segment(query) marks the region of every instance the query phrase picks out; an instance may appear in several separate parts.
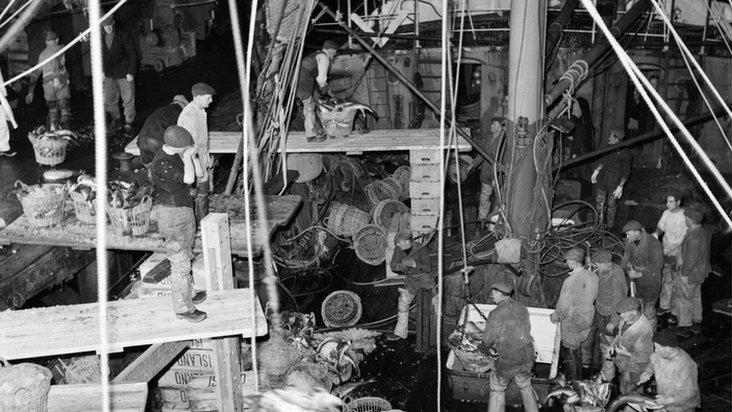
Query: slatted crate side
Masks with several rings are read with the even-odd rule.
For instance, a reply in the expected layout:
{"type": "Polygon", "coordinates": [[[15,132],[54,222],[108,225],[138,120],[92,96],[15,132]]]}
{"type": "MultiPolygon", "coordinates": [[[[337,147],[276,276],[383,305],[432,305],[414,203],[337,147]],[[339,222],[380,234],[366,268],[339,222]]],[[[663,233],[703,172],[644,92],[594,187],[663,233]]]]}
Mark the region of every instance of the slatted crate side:
{"type": "Polygon", "coordinates": [[[163,405],[163,410],[168,409],[178,411],[182,410],[195,411],[221,411],[215,391],[211,389],[204,390],[200,389],[159,388],[157,389],[158,398],[163,405]]]}

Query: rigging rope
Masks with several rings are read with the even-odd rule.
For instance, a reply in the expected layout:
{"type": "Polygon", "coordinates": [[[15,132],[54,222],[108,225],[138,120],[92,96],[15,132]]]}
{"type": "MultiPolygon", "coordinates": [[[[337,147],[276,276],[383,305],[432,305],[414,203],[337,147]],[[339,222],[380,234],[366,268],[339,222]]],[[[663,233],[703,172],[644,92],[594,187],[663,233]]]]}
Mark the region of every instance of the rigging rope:
{"type": "Polygon", "coordinates": [[[605,23],[590,0],[581,0],[587,11],[596,22],[598,26],[603,32],[638,91],[641,95],[656,119],[689,169],[728,225],[732,228],[732,221],[692,163],[660,114],[656,106],[648,95],[649,91],[664,110],[666,115],[671,118],[687,140],[697,151],[705,164],[720,181],[720,183],[728,195],[732,196],[732,190],[729,185],[721,176],[704,152],[690,135],[688,131],[640,71],[610,32],[605,23]]]}

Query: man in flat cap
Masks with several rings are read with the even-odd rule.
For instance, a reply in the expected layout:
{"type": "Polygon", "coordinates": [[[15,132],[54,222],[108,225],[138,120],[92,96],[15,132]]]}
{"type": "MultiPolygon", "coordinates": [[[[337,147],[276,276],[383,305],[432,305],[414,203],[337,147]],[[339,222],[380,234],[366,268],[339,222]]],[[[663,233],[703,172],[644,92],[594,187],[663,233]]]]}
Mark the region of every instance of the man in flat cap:
{"type": "Polygon", "coordinates": [[[333,40],[326,40],[321,49],[304,57],[301,63],[298,77],[296,97],[301,101],[304,119],[305,135],[308,141],[315,142],[321,142],[325,140],[326,136],[320,124],[315,112],[316,100],[320,94],[326,95],[330,93],[327,82],[330,63],[335,56],[338,46],[333,40]],[[316,83],[320,91],[316,89],[316,83]]]}
{"type": "Polygon", "coordinates": [[[121,117],[119,107],[119,100],[122,99],[125,120],[124,127],[125,132],[131,134],[136,114],[135,105],[135,87],[134,78],[137,68],[137,52],[131,36],[125,31],[115,26],[113,18],[110,17],[102,22],[103,32],[103,50],[104,92],[104,100],[105,112],[110,115],[113,127],[119,124],[121,117]]]}
{"type": "Polygon", "coordinates": [[[501,412],[505,410],[505,390],[513,379],[519,388],[525,412],[538,412],[538,407],[531,383],[531,372],[534,362],[534,349],[533,340],[530,334],[531,326],[529,312],[525,305],[512,299],[510,295],[514,286],[504,281],[497,281],[492,285],[491,296],[497,306],[489,313],[481,339],[480,348],[489,355],[498,355],[490,375],[490,395],[488,407],[488,412],[501,412]]]}
{"type": "Polygon", "coordinates": [[[656,322],[656,303],[659,299],[662,280],[662,271],[664,260],[662,243],[648,233],[637,220],[630,220],[624,226],[622,230],[626,235],[627,239],[625,250],[620,266],[627,272],[629,278],[635,285],[635,296],[641,300],[643,314],[650,320],[655,331],[656,322]]]}
{"type": "MultiPolygon", "coordinates": [[[[596,190],[596,208],[599,215],[599,220],[606,222],[608,227],[612,229],[614,225],[614,221],[617,207],[617,200],[621,198],[623,194],[623,188],[629,177],[631,169],[631,154],[626,148],[612,152],[600,159],[591,176],[591,182],[597,185],[596,190]]],[[[625,135],[622,129],[615,128],[610,130],[608,138],[608,146],[612,147],[622,141],[625,135]]]]}
{"type": "Polygon", "coordinates": [[[606,250],[599,250],[592,255],[591,261],[597,268],[597,274],[599,279],[598,290],[598,295],[595,304],[595,328],[597,332],[595,354],[602,355],[600,350],[605,339],[614,329],[619,322],[619,316],[615,310],[619,302],[628,296],[628,286],[625,274],[618,264],[613,262],[611,253],[606,250]]]}
{"type": "Polygon", "coordinates": [[[214,164],[212,156],[209,153],[209,132],[207,122],[207,115],[206,110],[210,105],[216,92],[214,88],[205,83],[196,83],[191,87],[192,101],[185,106],[178,117],[177,125],[183,127],[192,135],[197,152],[197,158],[205,172],[204,175],[197,179],[196,217],[199,222],[208,212],[208,195],[211,190],[210,182],[212,181],[214,164]]]}
{"type": "Polygon", "coordinates": [[[206,292],[195,293],[192,283],[191,267],[192,251],[196,225],[189,185],[195,182],[197,176],[201,176],[204,172],[193,160],[196,151],[192,137],[186,129],[174,125],[168,127],[164,134],[164,145],[154,158],[151,165],[152,182],[156,189],[156,202],[159,206],[158,221],[158,228],[166,241],[167,257],[171,264],[171,280],[173,291],[173,301],[174,311],[179,319],[184,319],[196,323],[204,320],[207,315],[194,306],[206,300],[206,292]]]}
{"type": "Polygon", "coordinates": [[[642,373],[648,365],[653,348],[652,338],[653,334],[653,329],[651,324],[645,316],[640,312],[640,303],[636,298],[626,297],[617,304],[616,311],[620,316],[620,320],[615,330],[616,335],[604,352],[605,357],[601,374],[604,381],[610,382],[615,377],[615,366],[620,372],[619,381],[621,394],[628,394],[634,391],[642,373]]]}
{"type": "Polygon", "coordinates": [[[679,336],[688,337],[692,333],[701,334],[702,311],[701,286],[711,270],[710,260],[711,238],[711,233],[702,226],[703,212],[696,208],[687,208],[684,212],[686,219],[688,230],[680,247],[680,267],[673,299],[675,310],[678,320],[676,332],[679,336]]]}
{"type": "Polygon", "coordinates": [[[661,409],[667,412],[694,412],[700,405],[700,392],[698,382],[698,371],[696,363],[684,350],[680,348],[675,334],[669,330],[664,330],[655,335],[653,339],[655,352],[651,354],[649,363],[637,382],[640,385],[655,377],[657,393],[656,398],[652,401],[647,401],[646,406],[655,410],[661,409]]]}
{"type": "Polygon", "coordinates": [[[598,294],[598,277],[592,272],[584,268],[584,251],[578,248],[574,248],[565,252],[565,260],[571,271],[568,277],[563,282],[555,310],[551,315],[551,321],[555,323],[560,322],[561,338],[562,343],[561,352],[566,375],[568,380],[582,379],[581,373],[582,369],[582,344],[589,339],[593,324],[595,311],[594,304],[598,294]]]}
{"type": "Polygon", "coordinates": [[[397,323],[394,330],[394,334],[405,339],[408,334],[408,326],[409,308],[411,302],[420,290],[431,290],[434,285],[434,275],[432,274],[430,258],[428,249],[424,246],[418,246],[414,247],[413,239],[410,232],[398,232],[395,238],[395,243],[396,247],[390,263],[392,271],[405,275],[403,288],[399,288],[400,295],[398,303],[398,316],[397,323]]]}
{"type": "MultiPolygon", "coordinates": [[[[70,98],[69,75],[65,65],[66,63],[64,53],[60,55],[29,75],[30,76],[28,92],[25,100],[27,104],[31,104],[34,98],[35,87],[39,77],[43,78],[42,82],[43,94],[45,100],[48,107],[47,125],[49,129],[54,129],[58,127],[65,129],[69,126],[70,117],[71,113],[70,108],[70,98]]],[[[59,37],[54,31],[48,30],[45,34],[45,40],[46,46],[39,55],[38,60],[40,63],[58,52],[62,47],[59,43],[59,37]]]]}

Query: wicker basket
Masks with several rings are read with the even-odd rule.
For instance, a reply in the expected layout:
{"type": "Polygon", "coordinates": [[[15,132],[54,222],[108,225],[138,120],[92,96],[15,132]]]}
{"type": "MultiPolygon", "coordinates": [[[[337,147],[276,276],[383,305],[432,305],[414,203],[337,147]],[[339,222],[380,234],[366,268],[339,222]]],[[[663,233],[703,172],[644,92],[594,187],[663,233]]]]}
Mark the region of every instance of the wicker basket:
{"type": "Polygon", "coordinates": [[[378,265],[384,261],[386,257],[387,235],[386,231],[383,227],[376,225],[366,225],[354,236],[354,247],[357,257],[364,262],[373,265],[378,265]]]}
{"type": "Polygon", "coordinates": [[[338,236],[346,236],[350,237],[354,235],[371,221],[371,217],[369,213],[361,210],[354,206],[334,201],[333,201],[330,208],[330,212],[325,222],[327,227],[338,236]]]}
{"type": "Polygon", "coordinates": [[[91,224],[95,224],[96,214],[96,209],[95,202],[87,200],[81,193],[75,192],[73,188],[70,188],[69,195],[73,202],[75,214],[77,219],[85,223],[91,224]]]}
{"type": "Polygon", "coordinates": [[[398,191],[395,185],[387,183],[384,178],[384,180],[375,181],[365,186],[364,190],[372,206],[375,207],[383,200],[393,199],[398,200],[400,196],[398,191]]]}
{"type": "Polygon", "coordinates": [[[411,170],[409,166],[401,166],[395,170],[395,172],[389,177],[399,183],[401,190],[400,197],[400,201],[409,197],[409,183],[411,176],[411,170]]]}
{"type": "Polygon", "coordinates": [[[332,138],[340,138],[347,137],[352,131],[354,120],[357,110],[353,109],[343,109],[330,111],[319,110],[318,113],[326,135],[332,138]]]}
{"type": "Polygon", "coordinates": [[[59,138],[39,139],[29,133],[28,138],[32,145],[34,150],[36,162],[41,165],[46,165],[53,166],[62,163],[65,159],[68,140],[59,138]]]}
{"type": "Polygon", "coordinates": [[[45,184],[41,186],[37,185],[29,186],[20,181],[16,181],[15,186],[20,189],[16,194],[21,204],[25,217],[30,225],[37,227],[44,227],[58,224],[63,221],[65,214],[65,201],[68,195],[68,184],[45,184]],[[33,195],[29,195],[22,193],[30,191],[38,194],[39,187],[44,196],[33,195]]]}
{"type": "Polygon", "coordinates": [[[389,229],[393,219],[396,215],[410,212],[409,208],[400,201],[391,199],[381,201],[372,211],[373,223],[389,229]]]}
{"type": "Polygon", "coordinates": [[[362,306],[360,297],[353,292],[344,290],[339,290],[331,293],[324,299],[321,305],[321,314],[324,324],[328,327],[343,327],[356,325],[362,315],[362,306]]]}
{"type": "Polygon", "coordinates": [[[107,207],[107,213],[112,229],[118,234],[124,235],[139,236],[143,235],[148,231],[150,219],[150,214],[152,207],[152,199],[148,196],[144,196],[140,203],[134,207],[129,209],[107,207]]]}
{"type": "Polygon", "coordinates": [[[363,397],[351,401],[344,406],[343,412],[384,412],[392,409],[391,403],[382,398],[376,397],[363,397]]]}
{"type": "Polygon", "coordinates": [[[0,358],[0,411],[46,412],[47,408],[47,400],[51,382],[52,374],[47,368],[31,363],[22,363],[15,365],[11,365],[4,359],[0,358]]]}

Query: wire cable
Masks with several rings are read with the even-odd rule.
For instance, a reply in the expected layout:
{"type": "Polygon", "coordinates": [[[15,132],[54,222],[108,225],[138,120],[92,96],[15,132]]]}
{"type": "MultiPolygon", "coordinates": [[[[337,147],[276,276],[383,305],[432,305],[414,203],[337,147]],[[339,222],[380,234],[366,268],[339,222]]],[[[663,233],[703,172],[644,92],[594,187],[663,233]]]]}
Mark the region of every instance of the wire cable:
{"type": "Polygon", "coordinates": [[[732,221],[707,184],[692,163],[660,114],[656,106],[648,95],[649,91],[665,111],[667,116],[671,118],[687,140],[697,151],[705,164],[712,172],[729,196],[732,197],[732,190],[727,182],[723,179],[706,154],[699,146],[697,142],[690,136],[689,132],[670,109],[650,83],[640,71],[610,32],[605,23],[590,0],[581,0],[588,12],[596,22],[598,26],[602,30],[632,81],[660,125],[687,166],[729,227],[732,227],[732,221]]]}
{"type": "Polygon", "coordinates": [[[31,22],[33,17],[43,2],[43,0],[29,0],[23,7],[19,8],[17,12],[2,24],[0,24],[0,28],[7,23],[13,21],[13,17],[27,6],[33,3],[33,7],[27,8],[5,33],[0,38],[0,53],[2,53],[9,47],[10,43],[15,39],[19,32],[25,28],[31,22]]]}
{"type": "Polygon", "coordinates": [[[104,137],[106,133],[104,102],[102,47],[102,37],[100,23],[100,17],[101,11],[100,0],[90,0],[89,5],[89,20],[91,36],[90,49],[92,75],[93,107],[94,126],[95,134],[101,138],[95,139],[95,175],[98,183],[96,202],[96,249],[97,287],[99,320],[99,330],[100,346],[97,352],[100,358],[102,411],[110,411],[109,376],[110,371],[108,355],[109,351],[108,334],[107,300],[108,286],[106,203],[107,197],[107,141],[104,137]]]}
{"type": "Polygon", "coordinates": [[[10,0],[6,6],[0,14],[0,20],[2,20],[5,15],[9,10],[15,2],[17,0],[10,0]]]}
{"type": "MultiPolygon", "coordinates": [[[[32,3],[35,1],[39,4],[42,3],[42,0],[28,0],[27,2],[22,5],[12,14],[4,21],[0,24],[0,28],[4,27],[6,25],[14,19],[20,13],[27,7],[32,3]]],[[[10,5],[9,3],[8,8],[10,5]]],[[[5,12],[4,10],[3,15],[5,12]]]]}

